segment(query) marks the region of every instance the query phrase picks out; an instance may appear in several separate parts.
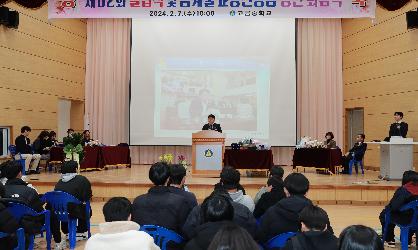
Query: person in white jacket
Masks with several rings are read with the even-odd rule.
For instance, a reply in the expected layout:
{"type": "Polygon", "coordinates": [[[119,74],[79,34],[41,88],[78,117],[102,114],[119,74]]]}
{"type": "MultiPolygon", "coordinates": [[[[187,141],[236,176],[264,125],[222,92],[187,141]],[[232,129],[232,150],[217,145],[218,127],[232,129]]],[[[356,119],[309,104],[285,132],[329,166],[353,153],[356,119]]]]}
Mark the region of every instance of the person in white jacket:
{"type": "Polygon", "coordinates": [[[130,201],[126,198],[122,197],[113,197],[103,206],[103,212],[106,222],[99,225],[99,230],[100,232],[92,236],[86,243],[85,250],[116,250],[114,249],[123,250],[158,250],[160,249],[154,242],[153,238],[145,232],[139,231],[140,226],[136,223],[130,220],[132,210],[130,201]]]}

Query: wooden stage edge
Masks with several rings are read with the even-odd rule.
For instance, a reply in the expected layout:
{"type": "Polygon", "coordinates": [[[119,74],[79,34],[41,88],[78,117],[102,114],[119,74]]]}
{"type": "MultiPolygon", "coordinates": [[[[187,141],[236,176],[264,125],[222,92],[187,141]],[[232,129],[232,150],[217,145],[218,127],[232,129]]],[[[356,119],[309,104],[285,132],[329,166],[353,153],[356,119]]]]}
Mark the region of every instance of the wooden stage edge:
{"type": "MultiPolygon", "coordinates": [[[[328,205],[332,204],[357,205],[386,205],[392,197],[394,192],[400,185],[400,181],[377,181],[378,172],[372,171],[366,171],[365,175],[337,175],[329,176],[317,174],[308,170],[305,174],[310,182],[310,189],[307,196],[317,204],[321,204],[328,205]]],[[[101,171],[81,173],[91,181],[93,192],[93,201],[106,201],[112,197],[119,196],[127,197],[132,200],[139,195],[146,193],[152,185],[148,178],[148,172],[149,166],[143,165],[135,165],[131,168],[117,168],[101,171]]],[[[189,188],[196,196],[200,202],[212,192],[214,185],[220,180],[214,176],[193,175],[189,174],[186,182],[189,188]]],[[[60,177],[60,175],[55,173],[42,173],[41,175],[29,176],[27,180],[37,188],[39,193],[51,191],[60,177]]],[[[255,177],[241,177],[241,183],[252,198],[267,181],[267,178],[255,177]]],[[[291,167],[285,167],[285,176],[293,171],[291,167]]]]}

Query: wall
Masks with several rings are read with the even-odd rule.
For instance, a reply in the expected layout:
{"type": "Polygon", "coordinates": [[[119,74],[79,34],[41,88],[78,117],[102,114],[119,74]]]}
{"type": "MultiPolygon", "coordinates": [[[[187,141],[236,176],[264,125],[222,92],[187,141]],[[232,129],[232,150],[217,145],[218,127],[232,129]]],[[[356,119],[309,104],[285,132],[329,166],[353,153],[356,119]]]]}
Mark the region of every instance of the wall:
{"type": "Polygon", "coordinates": [[[0,126],[12,126],[12,139],[19,134],[21,125],[29,125],[32,129],[31,138],[36,137],[40,130],[48,129],[57,131],[58,121],[58,98],[67,99],[79,104],[73,106],[77,109],[71,112],[71,125],[77,130],[83,130],[83,121],[84,109],[78,107],[83,107],[84,97],[85,65],[86,22],[82,20],[58,20],[48,21],[47,16],[47,4],[36,10],[26,9],[14,3],[9,3],[4,5],[20,13],[20,24],[18,29],[10,29],[0,26],[0,126]]]}
{"type": "MultiPolygon", "coordinates": [[[[403,111],[405,115],[405,121],[409,123],[408,137],[413,137],[414,141],[418,141],[418,30],[407,30],[405,12],[418,8],[418,2],[413,1],[398,11],[390,12],[378,7],[374,24],[368,19],[344,19],[342,23],[343,31],[343,70],[344,92],[344,108],[364,107],[364,127],[367,140],[382,139],[388,135],[388,129],[393,120],[393,112],[398,111],[403,111]]],[[[380,162],[379,147],[370,144],[365,159],[365,165],[375,169],[379,168],[380,162]]],[[[418,147],[415,147],[414,152],[415,166],[418,167],[418,147]]]]}

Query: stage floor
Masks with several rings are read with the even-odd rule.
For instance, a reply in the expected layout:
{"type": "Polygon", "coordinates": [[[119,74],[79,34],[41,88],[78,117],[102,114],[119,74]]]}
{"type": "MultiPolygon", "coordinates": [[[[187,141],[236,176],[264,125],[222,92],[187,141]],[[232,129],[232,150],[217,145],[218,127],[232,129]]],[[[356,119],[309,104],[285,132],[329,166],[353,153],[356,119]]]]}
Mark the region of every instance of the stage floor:
{"type": "MultiPolygon", "coordinates": [[[[382,205],[386,203],[392,196],[396,188],[400,186],[400,181],[387,181],[377,180],[378,172],[374,171],[366,171],[364,175],[323,175],[315,173],[312,169],[307,169],[305,173],[310,182],[311,186],[308,196],[313,200],[319,203],[328,204],[359,204],[382,205]]],[[[81,173],[91,181],[93,188],[93,194],[96,200],[105,200],[114,196],[124,196],[132,199],[141,194],[146,192],[152,184],[148,178],[149,165],[133,165],[132,168],[112,168],[108,170],[81,173]]],[[[213,191],[213,185],[219,181],[219,176],[202,176],[188,174],[186,182],[192,192],[194,192],[199,200],[203,199],[213,191]]],[[[38,188],[40,192],[46,192],[51,190],[60,177],[58,173],[48,173],[42,172],[42,174],[28,176],[28,181],[38,188]]],[[[241,183],[250,195],[254,196],[260,187],[266,184],[268,178],[264,177],[246,177],[244,173],[241,178],[241,183]]],[[[285,176],[292,172],[292,167],[284,167],[285,171],[285,176]]]]}

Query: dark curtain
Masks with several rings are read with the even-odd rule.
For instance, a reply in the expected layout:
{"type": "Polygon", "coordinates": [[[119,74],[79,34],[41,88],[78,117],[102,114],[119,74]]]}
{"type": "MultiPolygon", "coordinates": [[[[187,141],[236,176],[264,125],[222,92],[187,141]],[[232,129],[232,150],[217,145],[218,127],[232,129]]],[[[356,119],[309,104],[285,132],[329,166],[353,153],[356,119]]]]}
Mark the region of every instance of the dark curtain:
{"type": "Polygon", "coordinates": [[[412,0],[377,0],[377,4],[378,4],[384,8],[390,11],[394,11],[399,9],[401,8],[411,1],[412,0]]]}
{"type": "MultiPolygon", "coordinates": [[[[47,0],[15,0],[13,1],[24,7],[29,8],[38,8],[42,6],[43,4],[47,3],[47,0]]],[[[12,1],[10,0],[0,0],[0,6],[6,3],[12,1]]]]}

